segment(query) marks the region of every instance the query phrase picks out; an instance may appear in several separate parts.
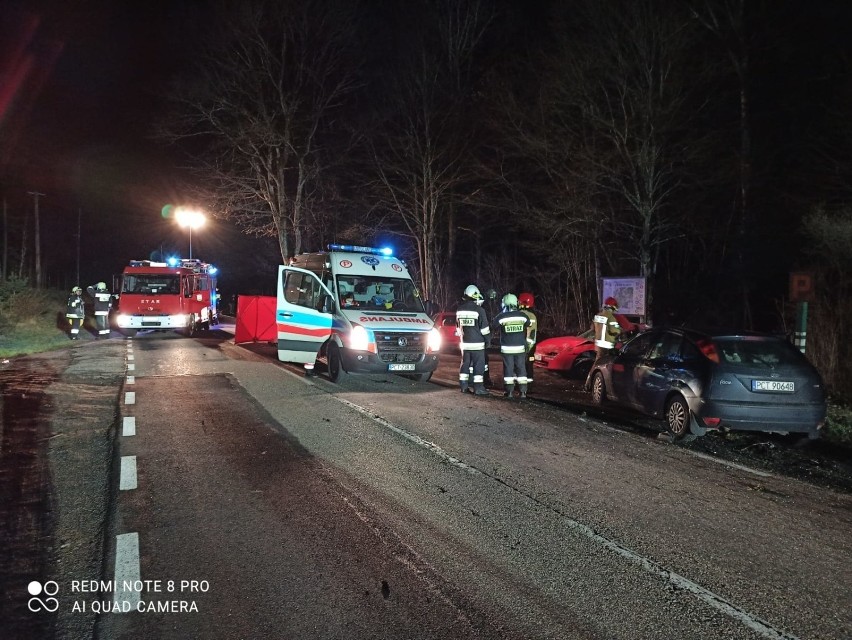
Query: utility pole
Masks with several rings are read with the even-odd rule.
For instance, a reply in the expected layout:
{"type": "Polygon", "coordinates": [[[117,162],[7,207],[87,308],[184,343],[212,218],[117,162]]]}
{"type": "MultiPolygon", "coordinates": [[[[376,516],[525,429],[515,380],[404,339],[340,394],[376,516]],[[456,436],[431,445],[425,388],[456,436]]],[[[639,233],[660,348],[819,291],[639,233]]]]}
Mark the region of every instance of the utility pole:
{"type": "Polygon", "coordinates": [[[42,267],[41,260],[40,237],[39,199],[46,194],[32,191],[27,193],[34,197],[34,231],[35,253],[35,272],[36,288],[42,288],[42,267]]]}
{"type": "Polygon", "coordinates": [[[81,235],[81,224],[82,210],[81,206],[78,210],[78,221],[76,239],[76,271],[75,286],[80,286],[80,257],[81,235]]]}
{"type": "Polygon", "coordinates": [[[7,200],[4,193],[3,200],[3,246],[2,269],[2,276],[5,280],[8,276],[8,221],[7,200]]]}

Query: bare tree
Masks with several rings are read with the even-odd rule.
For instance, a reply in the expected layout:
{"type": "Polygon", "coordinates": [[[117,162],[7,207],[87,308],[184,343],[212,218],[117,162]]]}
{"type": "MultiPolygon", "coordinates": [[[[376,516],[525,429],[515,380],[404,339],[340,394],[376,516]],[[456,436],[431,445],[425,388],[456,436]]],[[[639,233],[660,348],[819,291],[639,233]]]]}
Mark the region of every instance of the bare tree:
{"type": "Polygon", "coordinates": [[[200,55],[192,73],[175,87],[176,116],[165,124],[161,134],[191,151],[191,166],[201,181],[200,193],[217,215],[230,219],[252,234],[276,236],[283,260],[302,251],[305,228],[329,151],[327,146],[334,114],[355,85],[355,56],[349,54],[353,20],[347,3],[322,0],[256,1],[232,4],[200,55]]]}
{"type": "Polygon", "coordinates": [[[471,131],[463,126],[471,59],[487,27],[489,18],[477,2],[464,3],[442,2],[431,17],[437,20],[433,24],[421,25],[428,33],[419,33],[421,46],[412,46],[408,56],[402,56],[387,105],[382,105],[381,124],[371,138],[371,154],[376,176],[372,183],[377,210],[397,222],[401,232],[410,238],[416,250],[423,295],[436,300],[448,300],[446,257],[453,244],[447,237],[448,223],[458,203],[458,191],[461,184],[470,179],[468,162],[470,149],[471,131]],[[437,38],[438,46],[424,46],[429,37],[437,38]]]}

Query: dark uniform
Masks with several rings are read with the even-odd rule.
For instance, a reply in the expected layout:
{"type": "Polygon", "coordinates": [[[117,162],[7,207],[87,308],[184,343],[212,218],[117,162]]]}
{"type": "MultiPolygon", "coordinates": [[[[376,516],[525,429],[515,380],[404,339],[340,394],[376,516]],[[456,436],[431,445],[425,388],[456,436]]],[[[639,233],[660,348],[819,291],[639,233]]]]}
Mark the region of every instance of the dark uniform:
{"type": "Polygon", "coordinates": [[[486,313],[481,306],[482,296],[477,287],[471,285],[466,288],[463,302],[457,307],[456,314],[457,333],[460,338],[459,348],[462,354],[462,360],[459,373],[460,391],[467,392],[472,371],[474,394],[479,395],[489,395],[484,386],[485,352],[486,344],[490,337],[490,329],[486,313]]]}
{"type": "Polygon", "coordinates": [[[526,362],[525,362],[527,381],[528,385],[532,385],[533,379],[535,352],[535,347],[537,340],[537,316],[532,310],[534,303],[534,298],[532,294],[528,293],[523,293],[518,296],[520,310],[529,318],[530,322],[526,332],[526,362]]]}
{"type": "Polygon", "coordinates": [[[79,333],[84,321],[85,313],[84,302],[82,296],[82,288],[77,286],[72,289],[72,291],[67,301],[66,310],[66,317],[69,323],[69,336],[71,340],[77,340],[79,337],[79,333]]]}
{"type": "Polygon", "coordinates": [[[615,313],[618,309],[618,303],[615,298],[609,297],[605,301],[603,306],[593,318],[593,324],[595,339],[595,347],[596,357],[585,383],[584,388],[590,391],[591,379],[595,365],[602,355],[613,349],[623,329],[615,313]]]}
{"type": "Polygon", "coordinates": [[[520,397],[526,398],[528,380],[526,372],[527,332],[530,322],[528,316],[522,311],[517,309],[518,299],[512,294],[507,294],[503,299],[503,303],[506,310],[495,318],[494,322],[500,331],[500,347],[504,372],[503,377],[505,389],[504,396],[512,397],[516,382],[519,387],[520,397]]]}
{"type": "Polygon", "coordinates": [[[97,338],[105,337],[109,337],[110,332],[109,323],[109,312],[112,306],[113,299],[113,295],[108,291],[104,282],[100,282],[95,285],[87,287],[87,291],[94,299],[94,311],[97,330],[97,338]]]}

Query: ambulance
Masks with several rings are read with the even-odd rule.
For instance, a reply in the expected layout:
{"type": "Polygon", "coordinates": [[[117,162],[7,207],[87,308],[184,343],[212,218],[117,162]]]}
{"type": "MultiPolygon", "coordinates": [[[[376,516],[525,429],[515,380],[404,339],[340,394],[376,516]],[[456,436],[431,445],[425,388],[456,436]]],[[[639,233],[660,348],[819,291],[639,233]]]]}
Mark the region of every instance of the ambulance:
{"type": "Polygon", "coordinates": [[[301,254],[292,259],[289,266],[280,265],[278,275],[276,321],[278,337],[278,357],[281,361],[303,364],[310,373],[317,358],[326,358],[329,379],[336,383],[344,373],[392,373],[404,375],[420,381],[427,381],[437,367],[441,337],[425,310],[423,300],[404,263],[387,249],[330,244],[327,252],[301,254]]]}

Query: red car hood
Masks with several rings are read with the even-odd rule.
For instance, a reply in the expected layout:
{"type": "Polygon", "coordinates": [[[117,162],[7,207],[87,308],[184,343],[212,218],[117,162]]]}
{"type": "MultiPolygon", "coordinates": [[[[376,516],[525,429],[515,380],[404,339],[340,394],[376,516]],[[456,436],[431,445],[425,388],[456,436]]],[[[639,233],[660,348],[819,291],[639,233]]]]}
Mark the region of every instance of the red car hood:
{"type": "Polygon", "coordinates": [[[573,348],[585,344],[593,344],[593,339],[581,336],[561,336],[544,340],[538,343],[537,350],[545,353],[551,351],[560,351],[566,349],[573,348]]]}

